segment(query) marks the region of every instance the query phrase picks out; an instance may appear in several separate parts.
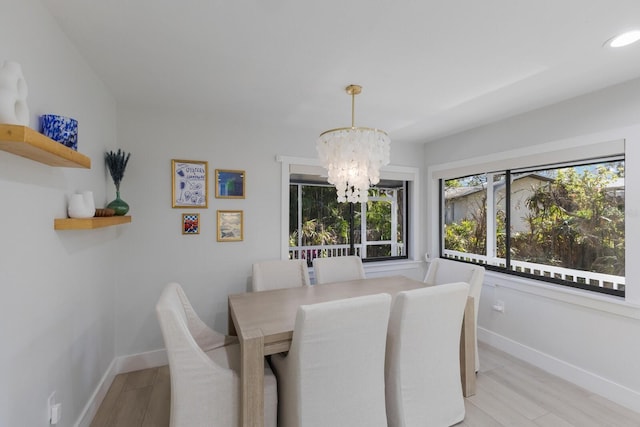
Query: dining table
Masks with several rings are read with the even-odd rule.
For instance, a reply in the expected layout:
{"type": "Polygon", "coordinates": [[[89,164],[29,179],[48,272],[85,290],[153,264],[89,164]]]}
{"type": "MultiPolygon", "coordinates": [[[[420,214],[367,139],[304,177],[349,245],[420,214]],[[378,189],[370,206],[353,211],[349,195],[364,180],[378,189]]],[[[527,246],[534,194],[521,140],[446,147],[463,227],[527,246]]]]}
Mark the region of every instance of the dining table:
{"type": "MultiPolygon", "coordinates": [[[[264,423],[264,370],[265,356],[285,352],[290,348],[297,310],[299,306],[335,300],[382,293],[390,294],[393,298],[397,293],[427,286],[424,282],[399,275],[396,275],[282,289],[234,294],[228,296],[229,319],[228,326],[230,335],[237,336],[240,344],[240,418],[242,427],[262,427],[264,423]]],[[[475,323],[473,298],[469,296],[465,309],[460,341],[460,365],[462,389],[465,397],[475,394],[475,323]]]]}

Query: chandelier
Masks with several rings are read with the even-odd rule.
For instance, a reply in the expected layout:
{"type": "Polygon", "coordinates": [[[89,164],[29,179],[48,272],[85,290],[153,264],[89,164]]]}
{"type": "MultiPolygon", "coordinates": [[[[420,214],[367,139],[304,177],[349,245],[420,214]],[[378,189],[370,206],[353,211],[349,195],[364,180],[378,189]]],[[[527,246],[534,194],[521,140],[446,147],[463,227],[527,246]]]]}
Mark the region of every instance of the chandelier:
{"type": "Polygon", "coordinates": [[[337,188],[337,202],[366,202],[368,198],[368,191],[371,185],[375,185],[380,181],[380,167],[389,164],[390,158],[390,139],[387,133],[378,129],[362,127],[355,127],[354,121],[355,111],[355,96],[361,93],[362,88],[358,85],[350,85],[346,87],[346,91],[352,98],[352,120],[351,127],[339,128],[326,131],[319,135],[316,146],[321,163],[328,171],[328,182],[337,188]]]}

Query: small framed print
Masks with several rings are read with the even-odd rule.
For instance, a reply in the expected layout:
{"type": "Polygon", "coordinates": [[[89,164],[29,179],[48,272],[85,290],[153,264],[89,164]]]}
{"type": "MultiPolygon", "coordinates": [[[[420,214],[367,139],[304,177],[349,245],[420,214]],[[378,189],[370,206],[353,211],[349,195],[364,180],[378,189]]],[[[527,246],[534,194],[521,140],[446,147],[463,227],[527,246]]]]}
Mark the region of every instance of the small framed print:
{"type": "Polygon", "coordinates": [[[239,210],[217,210],[217,241],[221,242],[242,241],[243,239],[243,211],[239,210]]]}
{"type": "Polygon", "coordinates": [[[172,208],[207,208],[208,204],[208,192],[207,188],[208,176],[208,162],[204,161],[184,160],[173,160],[172,161],[172,208]]]}
{"type": "Polygon", "coordinates": [[[196,234],[200,234],[200,214],[194,213],[188,213],[186,214],[182,214],[182,234],[188,234],[186,235],[196,234]]]}
{"type": "Polygon", "coordinates": [[[215,198],[232,198],[241,199],[245,198],[245,171],[237,170],[229,170],[215,169],[215,198]]]}

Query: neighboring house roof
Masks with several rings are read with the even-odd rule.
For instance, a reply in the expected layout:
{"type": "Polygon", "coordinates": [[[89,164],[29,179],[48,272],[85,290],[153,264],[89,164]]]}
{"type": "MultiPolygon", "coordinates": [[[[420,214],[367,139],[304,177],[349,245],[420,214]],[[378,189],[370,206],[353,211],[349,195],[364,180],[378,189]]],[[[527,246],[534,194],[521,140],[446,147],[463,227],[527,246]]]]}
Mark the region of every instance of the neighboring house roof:
{"type": "MultiPolygon", "coordinates": [[[[450,187],[445,189],[445,200],[451,200],[466,197],[472,194],[482,191],[486,188],[486,182],[481,185],[466,187],[450,187]]],[[[553,181],[553,179],[546,176],[535,173],[534,172],[518,175],[515,180],[526,178],[533,178],[542,181],[553,181]]],[[[624,189],[625,181],[623,176],[605,185],[607,189],[624,189]]],[[[504,181],[497,184],[500,186],[504,185],[504,181]]]]}
{"type": "Polygon", "coordinates": [[[445,189],[445,199],[454,199],[466,196],[470,194],[476,193],[484,189],[486,185],[480,185],[482,186],[466,187],[450,187],[445,189]]]}
{"type": "MultiPolygon", "coordinates": [[[[477,186],[463,187],[450,187],[445,189],[445,200],[451,200],[463,197],[482,191],[486,188],[486,183],[477,186]]],[[[553,179],[543,175],[533,172],[530,173],[520,174],[514,179],[519,180],[525,178],[532,178],[537,179],[541,181],[552,181],[553,179]]],[[[504,181],[501,182],[496,185],[500,186],[504,185],[504,181]]]]}
{"type": "Polygon", "coordinates": [[[625,182],[625,181],[624,177],[620,178],[619,178],[606,185],[606,188],[611,189],[619,189],[624,188],[625,182]]]}

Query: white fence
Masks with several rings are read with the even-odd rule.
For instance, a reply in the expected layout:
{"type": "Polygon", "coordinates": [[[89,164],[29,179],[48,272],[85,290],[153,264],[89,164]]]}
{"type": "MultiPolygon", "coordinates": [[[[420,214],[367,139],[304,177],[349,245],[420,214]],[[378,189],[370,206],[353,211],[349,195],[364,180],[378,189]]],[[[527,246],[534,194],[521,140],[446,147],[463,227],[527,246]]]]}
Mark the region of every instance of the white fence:
{"type": "MultiPolygon", "coordinates": [[[[305,259],[309,261],[318,258],[333,257],[350,255],[350,245],[346,244],[341,245],[323,245],[313,246],[289,247],[289,259],[305,259]]],[[[361,245],[355,245],[355,251],[357,256],[360,256],[361,252],[361,245]]]]}
{"type": "MultiPolygon", "coordinates": [[[[625,277],[586,271],[520,261],[511,260],[511,270],[540,276],[559,279],[578,284],[602,288],[624,291],[625,287],[625,277]]],[[[444,250],[444,255],[449,258],[456,259],[483,264],[506,267],[506,260],[503,258],[493,258],[481,255],[472,254],[448,250],[444,250]]]]}
{"type": "MultiPolygon", "coordinates": [[[[340,245],[328,245],[306,246],[301,246],[289,247],[289,259],[307,259],[309,262],[315,258],[320,258],[342,256],[350,255],[350,245],[346,244],[340,245]]],[[[392,249],[392,251],[398,254],[394,256],[404,256],[404,244],[400,243],[396,243],[392,249]]],[[[356,256],[363,257],[363,244],[354,245],[354,247],[356,256]]],[[[385,241],[380,241],[378,242],[367,242],[371,246],[385,244],[391,244],[391,242],[385,241]]]]}

